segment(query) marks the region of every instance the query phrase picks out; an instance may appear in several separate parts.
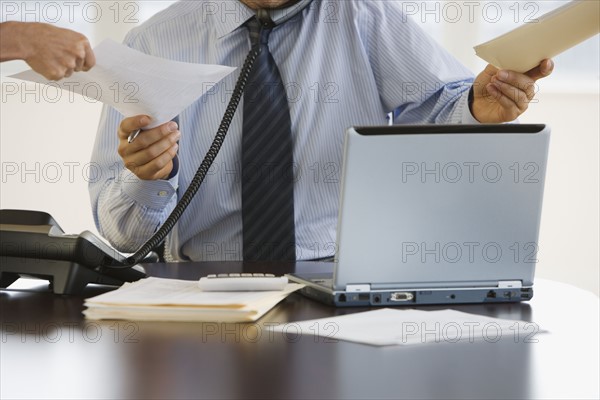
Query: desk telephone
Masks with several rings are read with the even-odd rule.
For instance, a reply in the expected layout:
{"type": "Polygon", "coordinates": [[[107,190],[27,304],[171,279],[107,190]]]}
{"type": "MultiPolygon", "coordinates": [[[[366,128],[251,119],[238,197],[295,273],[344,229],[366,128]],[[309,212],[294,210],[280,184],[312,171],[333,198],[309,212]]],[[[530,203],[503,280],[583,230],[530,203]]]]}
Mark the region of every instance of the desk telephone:
{"type": "MultiPolygon", "coordinates": [[[[141,262],[158,261],[155,257],[148,257],[165,239],[187,207],[200,187],[222,145],[247,83],[250,72],[259,53],[258,48],[252,48],[246,58],[223,117],[213,141],[189,186],[168,218],[152,237],[138,250],[132,255],[127,257],[108,246],[90,232],[86,231],[78,235],[65,235],[61,228],[49,214],[42,212],[19,210],[0,210],[1,235],[0,240],[0,288],[6,288],[22,275],[28,275],[51,280],[54,292],[58,294],[75,294],[81,292],[89,282],[121,286],[122,282],[139,280],[146,275],[133,267],[141,262]]],[[[263,26],[270,27],[283,23],[305,9],[313,0],[295,0],[288,7],[271,10],[261,9],[257,11],[257,17],[263,26]]]]}
{"type": "MultiPolygon", "coordinates": [[[[52,216],[44,212],[23,210],[0,210],[0,288],[6,288],[22,275],[26,275],[50,280],[55,294],[76,294],[81,292],[88,283],[94,283],[112,285],[120,285],[127,281],[134,281],[145,277],[145,273],[135,268],[118,268],[126,265],[126,256],[113,249],[89,231],[85,231],[79,235],[66,234],[52,216]]],[[[157,262],[158,258],[155,252],[150,254],[141,261],[146,262],[157,262]]]]}

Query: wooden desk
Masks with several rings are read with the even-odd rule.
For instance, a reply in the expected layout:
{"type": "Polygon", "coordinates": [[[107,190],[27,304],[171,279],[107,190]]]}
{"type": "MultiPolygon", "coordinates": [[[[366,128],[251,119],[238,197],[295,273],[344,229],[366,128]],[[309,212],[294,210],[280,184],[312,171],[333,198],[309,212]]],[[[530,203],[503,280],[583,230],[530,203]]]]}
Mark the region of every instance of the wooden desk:
{"type": "MultiPolygon", "coordinates": [[[[452,308],[466,312],[535,322],[552,333],[536,335],[537,344],[503,339],[496,343],[444,343],[406,347],[375,347],[345,342],[330,342],[311,336],[268,334],[265,325],[351,313],[366,309],[337,309],[319,304],[295,293],[255,324],[181,323],[136,323],[124,321],[95,322],[82,319],[83,297],[60,297],[47,292],[47,283],[35,281],[35,287],[25,290],[0,290],[0,316],[2,339],[0,345],[0,398],[8,398],[325,398],[598,398],[599,349],[598,296],[565,284],[540,280],[535,283],[535,296],[530,303],[497,305],[458,305],[452,308]]],[[[146,267],[150,275],[194,280],[209,273],[253,271],[262,272],[321,271],[332,266],[324,263],[303,263],[279,265],[228,263],[155,264],[146,267]]],[[[101,287],[88,287],[85,298],[106,291],[101,287]]],[[[440,307],[421,307],[430,311],[440,307]]]]}

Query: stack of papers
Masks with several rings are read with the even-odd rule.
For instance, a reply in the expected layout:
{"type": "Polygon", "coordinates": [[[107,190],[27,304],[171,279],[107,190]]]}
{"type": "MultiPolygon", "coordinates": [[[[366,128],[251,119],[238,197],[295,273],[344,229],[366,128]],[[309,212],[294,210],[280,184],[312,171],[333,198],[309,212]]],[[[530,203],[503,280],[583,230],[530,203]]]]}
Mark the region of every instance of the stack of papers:
{"type": "Polygon", "coordinates": [[[120,319],[142,321],[184,321],[207,322],[251,322],[257,320],[292,292],[303,286],[298,284],[288,284],[283,291],[243,292],[205,292],[200,289],[197,281],[191,281],[157,278],[152,277],[131,283],[126,283],[118,289],[86,300],[84,305],[88,308],[83,311],[86,318],[95,320],[106,319],[120,319]]]}
{"type": "Polygon", "coordinates": [[[476,54],[483,59],[496,67],[521,72],[525,72],[537,66],[542,60],[551,58],[595,35],[600,31],[600,0],[575,0],[526,24],[495,39],[475,47],[476,54]]]}
{"type": "Polygon", "coordinates": [[[304,321],[269,327],[272,331],[286,332],[293,328],[294,333],[301,335],[316,335],[324,337],[326,341],[342,340],[378,346],[395,345],[411,345],[433,343],[482,342],[495,343],[501,340],[507,340],[515,342],[534,343],[538,341],[538,334],[543,332],[536,323],[522,321],[501,319],[450,310],[429,311],[406,309],[383,309],[334,317],[304,321]]]}

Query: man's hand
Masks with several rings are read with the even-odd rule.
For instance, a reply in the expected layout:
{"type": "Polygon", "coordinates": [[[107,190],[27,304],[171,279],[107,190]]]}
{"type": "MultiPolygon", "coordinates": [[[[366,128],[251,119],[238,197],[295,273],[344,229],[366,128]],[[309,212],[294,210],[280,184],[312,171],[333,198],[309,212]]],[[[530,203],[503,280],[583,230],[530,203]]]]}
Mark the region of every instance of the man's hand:
{"type": "Polygon", "coordinates": [[[555,65],[552,60],[547,59],[542,61],[540,65],[524,73],[498,69],[492,65],[488,65],[483,72],[478,75],[473,85],[473,100],[471,111],[474,117],[481,123],[499,123],[513,121],[527,110],[529,102],[535,97],[535,81],[551,74],[555,65]]]}
{"type": "Polygon", "coordinates": [[[6,46],[6,55],[2,54],[2,61],[13,59],[21,59],[27,62],[32,69],[50,80],[58,80],[69,76],[76,71],[87,71],[95,65],[95,57],[87,38],[82,34],[43,23],[23,22],[7,22],[3,31],[3,41],[9,41],[3,47],[3,54],[6,46]]]}
{"type": "Polygon", "coordinates": [[[151,122],[149,117],[141,115],[124,119],[121,123],[118,133],[119,139],[119,143],[118,152],[124,162],[125,167],[131,171],[139,178],[143,180],[152,180],[167,179],[173,168],[173,159],[177,153],[178,146],[177,142],[180,137],[180,133],[177,124],[171,121],[155,128],[143,131],[138,136],[133,143],[128,143],[128,136],[133,132],[148,125],[151,122]]]}

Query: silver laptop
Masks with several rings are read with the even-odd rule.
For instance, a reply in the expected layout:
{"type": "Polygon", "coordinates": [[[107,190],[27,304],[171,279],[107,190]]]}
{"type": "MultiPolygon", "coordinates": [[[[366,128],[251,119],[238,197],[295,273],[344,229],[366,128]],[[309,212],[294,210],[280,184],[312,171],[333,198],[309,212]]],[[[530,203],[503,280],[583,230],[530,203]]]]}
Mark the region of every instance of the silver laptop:
{"type": "Polygon", "coordinates": [[[533,297],[533,279],[538,250],[538,240],[550,131],[546,125],[423,125],[349,128],[346,132],[337,235],[337,251],[333,274],[291,274],[289,279],[306,285],[302,291],[305,295],[336,306],[380,306],[432,304],[519,302],[533,297]]]}

